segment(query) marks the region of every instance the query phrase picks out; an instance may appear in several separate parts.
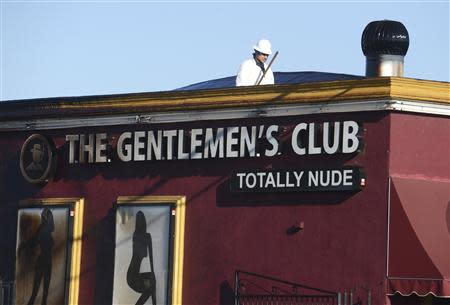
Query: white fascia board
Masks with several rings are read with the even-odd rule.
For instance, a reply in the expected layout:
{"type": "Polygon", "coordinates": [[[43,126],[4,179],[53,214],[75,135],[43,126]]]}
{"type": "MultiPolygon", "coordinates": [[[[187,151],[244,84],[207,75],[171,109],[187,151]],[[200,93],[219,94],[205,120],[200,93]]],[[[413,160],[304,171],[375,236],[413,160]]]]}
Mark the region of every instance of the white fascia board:
{"type": "Polygon", "coordinates": [[[297,104],[293,105],[283,105],[280,101],[280,105],[259,106],[252,108],[240,108],[218,109],[195,111],[160,112],[150,113],[130,114],[87,117],[51,118],[47,119],[23,120],[0,122],[0,131],[64,129],[69,128],[142,124],[153,124],[211,120],[243,119],[248,118],[293,116],[302,115],[328,113],[341,113],[381,111],[397,111],[450,116],[450,106],[441,104],[427,102],[413,101],[389,100],[375,100],[371,101],[347,101],[297,104]]]}
{"type": "Polygon", "coordinates": [[[400,111],[403,112],[409,112],[429,114],[448,116],[450,116],[450,105],[446,104],[448,105],[426,102],[408,101],[396,100],[392,100],[386,110],[400,111]]]}

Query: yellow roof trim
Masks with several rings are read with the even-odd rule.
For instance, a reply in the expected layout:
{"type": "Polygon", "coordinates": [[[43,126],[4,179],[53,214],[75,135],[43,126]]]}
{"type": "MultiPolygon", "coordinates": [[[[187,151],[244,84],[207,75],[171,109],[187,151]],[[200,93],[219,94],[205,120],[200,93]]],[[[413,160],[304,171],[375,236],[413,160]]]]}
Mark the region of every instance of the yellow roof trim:
{"type": "Polygon", "coordinates": [[[446,82],[442,82],[422,80],[394,77],[390,78],[391,88],[390,97],[396,99],[408,100],[425,101],[443,103],[450,104],[450,83],[446,82]]]}
{"type": "Polygon", "coordinates": [[[62,109],[93,108],[109,108],[122,109],[126,112],[143,108],[156,111],[191,110],[237,107],[248,107],[281,103],[289,104],[346,101],[353,100],[398,99],[444,103],[450,103],[450,83],[391,77],[366,79],[300,84],[233,88],[196,91],[179,91],[143,94],[109,98],[78,103],[69,102],[59,104],[62,109]]]}
{"type": "Polygon", "coordinates": [[[190,111],[219,109],[242,108],[276,105],[299,105],[303,103],[310,103],[371,100],[401,100],[416,101],[428,103],[450,104],[450,83],[395,77],[381,77],[353,80],[309,83],[305,84],[290,84],[267,86],[257,86],[191,91],[175,91],[128,94],[104,96],[90,96],[28,100],[15,103],[0,103],[0,121],[36,117],[42,118],[46,117],[95,116],[157,112],[190,111]]]}

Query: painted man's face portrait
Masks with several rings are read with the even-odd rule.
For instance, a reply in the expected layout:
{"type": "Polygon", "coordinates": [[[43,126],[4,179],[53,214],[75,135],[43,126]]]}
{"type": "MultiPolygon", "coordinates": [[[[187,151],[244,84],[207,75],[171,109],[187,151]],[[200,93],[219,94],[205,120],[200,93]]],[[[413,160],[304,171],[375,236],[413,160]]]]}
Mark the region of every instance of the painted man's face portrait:
{"type": "Polygon", "coordinates": [[[44,155],[44,153],[42,149],[40,144],[34,144],[33,148],[30,150],[32,154],[32,158],[34,163],[38,163],[42,162],[44,155]]]}

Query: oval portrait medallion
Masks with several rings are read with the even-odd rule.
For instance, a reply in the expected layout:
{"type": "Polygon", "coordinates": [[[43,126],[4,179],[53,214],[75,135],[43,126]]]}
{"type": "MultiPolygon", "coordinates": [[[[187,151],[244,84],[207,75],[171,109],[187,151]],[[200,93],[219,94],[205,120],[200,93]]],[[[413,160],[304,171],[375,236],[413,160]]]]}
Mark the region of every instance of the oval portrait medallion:
{"type": "Polygon", "coordinates": [[[23,177],[29,182],[34,184],[46,182],[51,179],[56,162],[55,145],[45,137],[39,134],[33,134],[23,144],[20,157],[20,167],[23,177]]]}

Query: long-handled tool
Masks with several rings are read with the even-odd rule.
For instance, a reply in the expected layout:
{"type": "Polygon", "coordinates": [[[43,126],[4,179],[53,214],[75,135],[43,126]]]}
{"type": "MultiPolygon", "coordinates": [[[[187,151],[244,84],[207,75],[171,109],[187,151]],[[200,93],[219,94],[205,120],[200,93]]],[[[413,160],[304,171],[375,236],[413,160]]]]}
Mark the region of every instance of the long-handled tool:
{"type": "Polygon", "coordinates": [[[264,78],[267,72],[270,68],[272,64],[276,58],[278,54],[278,51],[276,51],[273,57],[267,67],[262,75],[262,76],[256,83],[256,85],[260,85],[260,84],[264,78]]]}

